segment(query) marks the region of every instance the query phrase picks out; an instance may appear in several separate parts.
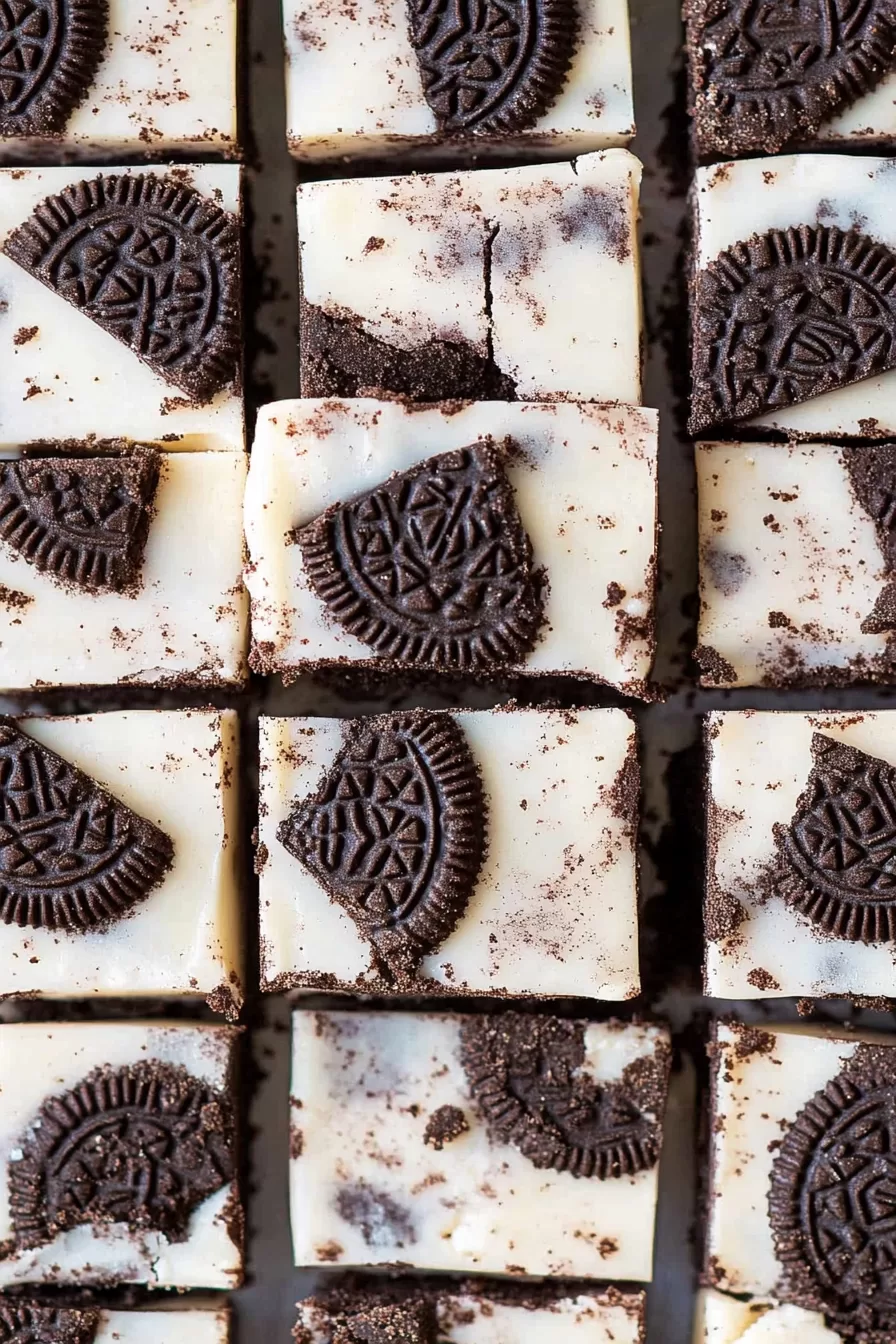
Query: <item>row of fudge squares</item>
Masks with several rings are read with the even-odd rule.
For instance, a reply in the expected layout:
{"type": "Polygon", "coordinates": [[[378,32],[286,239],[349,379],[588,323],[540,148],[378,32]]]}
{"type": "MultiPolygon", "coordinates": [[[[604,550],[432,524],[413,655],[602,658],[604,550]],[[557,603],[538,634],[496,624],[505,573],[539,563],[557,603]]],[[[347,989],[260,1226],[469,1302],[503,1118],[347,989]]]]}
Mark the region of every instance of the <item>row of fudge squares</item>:
{"type": "Polygon", "coordinates": [[[300,673],[344,670],[399,674],[412,679],[573,674],[648,698],[655,641],[657,423],[655,412],[632,407],[574,403],[485,403],[427,407],[363,400],[278,402],[261,413],[249,472],[243,452],[166,450],[166,444],[27,445],[0,459],[0,687],[9,691],[96,685],[190,687],[241,686],[253,670],[290,679],[300,673]]]}
{"type": "MultiPolygon", "coordinates": [[[[303,396],[389,395],[418,400],[595,400],[640,404],[642,340],[636,226],[641,165],[626,150],[611,150],[553,166],[309,183],[298,189],[302,290],[300,336],[303,396]],[[567,280],[577,272],[575,294],[567,280]],[[596,310],[610,317],[596,324],[596,310]]],[[[115,168],[85,176],[84,168],[0,168],[0,445],[141,436],[191,448],[200,436],[219,448],[243,446],[240,169],[234,164],[115,168]]]]}
{"type": "MultiPolygon", "coordinates": [[[[324,988],[360,992],[579,996],[622,1001],[639,994],[637,840],[639,784],[635,726],[623,711],[506,711],[414,712],[350,721],[321,718],[262,719],[260,731],[261,794],[256,839],[261,908],[262,982],[264,990],[324,988]]],[[[236,1018],[243,998],[243,946],[248,921],[242,894],[237,716],[233,711],[120,711],[0,721],[0,995],[61,998],[166,996],[207,999],[212,1007],[236,1018]]]]}

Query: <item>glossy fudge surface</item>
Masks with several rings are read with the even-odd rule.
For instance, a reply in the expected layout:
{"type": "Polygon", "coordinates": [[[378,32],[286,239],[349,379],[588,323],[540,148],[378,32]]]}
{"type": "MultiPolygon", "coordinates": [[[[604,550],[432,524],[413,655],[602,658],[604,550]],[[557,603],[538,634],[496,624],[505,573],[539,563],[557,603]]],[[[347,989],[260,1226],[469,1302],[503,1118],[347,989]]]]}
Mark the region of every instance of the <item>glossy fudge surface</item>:
{"type": "Polygon", "coordinates": [[[0,687],[12,690],[91,685],[234,686],[247,680],[248,602],[242,579],[244,556],[242,508],[247,466],[244,453],[164,452],[131,447],[121,459],[61,455],[45,458],[16,456],[0,461],[0,687]],[[150,484],[144,491],[136,478],[145,463],[150,484]]]}
{"type": "Polygon", "coordinates": [[[298,217],[303,299],[300,327],[303,397],[403,395],[412,400],[560,400],[641,401],[641,323],[639,271],[635,233],[641,166],[626,150],[583,155],[572,164],[389,178],[350,179],[303,184],[298,191],[298,217]]]}
{"type": "Polygon", "coordinates": [[[634,722],[621,710],[548,711],[506,710],[402,714],[352,722],[318,718],[261,718],[260,724],[259,870],[263,984],[266,989],[312,988],[395,993],[557,995],[626,1000],[639,992],[635,831],[640,799],[634,722]]]}
{"type": "Polygon", "coordinates": [[[10,859],[0,890],[0,994],[73,998],[158,995],[207,998],[220,1010],[234,1010],[242,1000],[241,912],[238,890],[237,719],[234,711],[126,711],[60,718],[27,718],[2,722],[2,809],[10,859]],[[120,909],[110,895],[117,891],[123,900],[120,909]]]}
{"type": "Polygon", "coordinates": [[[244,444],[241,376],[238,243],[241,170],[235,165],[204,164],[163,167],[0,169],[0,413],[0,446],[13,449],[28,443],[127,439],[157,443],[168,448],[241,449],[244,444]],[[34,256],[35,239],[51,247],[44,280],[21,263],[34,256]],[[49,207],[36,234],[29,231],[32,218],[44,201],[67,193],[64,207],[49,207]],[[207,380],[194,395],[182,385],[184,375],[207,380]],[[16,236],[23,238],[15,260],[8,252],[16,236]],[[144,360],[165,361],[165,377],[144,360]],[[148,228],[155,240],[145,252],[142,241],[148,228]],[[219,363],[215,352],[222,344],[228,353],[219,363]],[[105,226],[114,219],[115,241],[105,226]],[[176,338],[182,319],[186,330],[176,338]]]}
{"type": "MultiPolygon", "coordinates": [[[[253,662],[258,670],[290,676],[323,664],[384,667],[421,673],[460,670],[486,676],[511,668],[538,674],[574,672],[636,695],[647,690],[654,644],[656,473],[656,413],[646,409],[578,404],[493,403],[411,409],[394,402],[360,401],[275,402],[260,414],[252,455],[244,518],[250,556],[246,579],[252,598],[253,662]],[[455,615],[451,607],[464,593],[464,565],[474,567],[465,589],[477,598],[479,567],[468,538],[485,528],[495,550],[506,542],[506,514],[500,498],[489,511],[476,500],[465,505],[464,490],[475,488],[459,472],[457,489],[449,491],[441,469],[458,465],[441,457],[478,447],[496,449],[522,526],[532,544],[528,570],[538,579],[544,619],[528,646],[484,652],[469,633],[466,612],[455,615]],[[366,574],[383,563],[363,532],[351,549],[331,531],[330,552],[357,594],[364,612],[341,618],[342,600],[322,593],[304,530],[340,504],[352,507],[362,524],[365,508],[395,509],[392,543],[396,574],[412,563],[419,583],[445,584],[445,598],[413,609],[408,598],[365,600],[366,574]],[[390,505],[380,490],[393,473],[424,472],[411,500],[390,505]],[[445,500],[429,542],[419,536],[417,518],[431,526],[432,488],[445,500]],[[444,623],[445,637],[436,648],[418,651],[437,618],[444,623]],[[466,540],[451,563],[444,560],[446,537],[466,540]],[[373,617],[398,634],[386,636],[364,623],[373,617]],[[406,630],[414,642],[408,647],[392,642],[406,630]],[[452,637],[463,641],[458,653],[448,642],[452,637]]],[[[494,622],[487,610],[473,630],[491,632],[494,622]]]]}
{"type": "MultiPolygon", "coordinates": [[[[361,0],[349,25],[337,6],[324,2],[309,6],[290,0],[284,6],[287,94],[287,127],[290,150],[300,160],[402,157],[402,162],[423,163],[429,158],[464,162],[475,156],[521,152],[537,157],[559,157],[627,144],[634,134],[629,19],[626,0],[583,0],[564,9],[560,25],[547,35],[543,29],[523,44],[524,56],[503,66],[500,48],[490,55],[497,76],[485,84],[465,76],[482,44],[479,32],[465,32],[452,9],[437,23],[419,4],[417,29],[424,41],[418,52],[413,36],[414,17],[406,0],[361,0]],[[541,89],[533,104],[528,101],[536,81],[541,89]]],[[[492,3],[484,17],[497,21],[508,12],[492,3]]],[[[518,22],[512,31],[521,37],[528,15],[518,22]]]]}
{"type": "Polygon", "coordinates": [[[896,778],[896,716],[889,712],[824,714],[738,711],[711,713],[707,727],[708,852],[707,856],[705,988],[714,997],[734,999],[788,996],[892,996],[896,905],[889,890],[891,789],[896,778]]]}
{"type": "Polygon", "coordinates": [[[4,1098],[0,1113],[0,1221],[6,1254],[0,1262],[0,1284],[134,1284],[184,1288],[232,1288],[241,1281],[240,1212],[235,1180],[233,1073],[237,1034],[230,1028],[176,1024],[158,1020],[153,1022],[0,1024],[0,1077],[4,1098]],[[123,1162],[143,1176],[122,1193],[120,1170],[123,1162]],[[159,1185],[179,1193],[167,1203],[159,1194],[159,1185]],[[157,1136],[152,1152],[147,1152],[146,1133],[157,1136]]]}
{"type": "Polygon", "coordinates": [[[7,79],[0,105],[0,161],[47,157],[58,162],[102,156],[174,156],[192,153],[230,155],[237,153],[237,0],[192,0],[187,6],[161,0],[77,0],[59,8],[55,38],[31,9],[12,4],[4,49],[7,79]]]}
{"type": "Polygon", "coordinates": [[[697,657],[704,685],[796,687],[891,681],[896,677],[891,635],[893,536],[884,501],[896,464],[891,447],[737,443],[697,445],[696,455],[699,506],[700,612],[697,657]]]}
{"type": "Polygon", "coordinates": [[[291,1191],[293,1239],[296,1264],[357,1266],[401,1263],[409,1268],[539,1276],[602,1277],[643,1281],[651,1278],[658,1148],[669,1056],[667,1031],[657,1027],[574,1023],[510,1014],[491,1019],[429,1014],[298,1013],[294,1016],[291,1191]],[[551,1071],[559,1095],[573,1093],[583,1126],[573,1132],[535,1119],[524,1098],[508,1111],[501,1099],[502,1056],[511,1069],[551,1071]]]}

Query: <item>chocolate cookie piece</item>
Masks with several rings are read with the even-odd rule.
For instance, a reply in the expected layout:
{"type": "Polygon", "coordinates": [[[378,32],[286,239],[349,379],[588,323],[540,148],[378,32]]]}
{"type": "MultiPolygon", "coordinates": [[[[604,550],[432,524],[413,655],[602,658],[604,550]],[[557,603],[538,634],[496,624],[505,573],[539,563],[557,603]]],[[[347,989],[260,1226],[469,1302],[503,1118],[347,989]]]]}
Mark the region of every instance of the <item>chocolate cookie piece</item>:
{"type": "Polygon", "coordinates": [[[99,1313],[94,1310],[81,1310],[43,1306],[26,1300],[11,1300],[0,1304],[0,1344],[93,1344],[99,1324],[99,1313]]]}
{"type": "Polygon", "coordinates": [[[2,248],[6,255],[126,345],[157,374],[197,402],[205,402],[237,379],[240,355],[239,234],[237,220],[195,190],[172,178],[136,174],[103,176],[74,184],[42,202],[30,218],[9,234],[2,248]]]}
{"type": "Polygon", "coordinates": [[[534,645],[544,617],[543,586],[533,567],[532,546],[518,512],[499,448],[489,441],[433,457],[408,471],[397,474],[349,504],[336,505],[297,533],[309,580],[328,610],[349,632],[373,648],[378,655],[437,669],[478,671],[521,661],[534,645]]]}
{"type": "Polygon", "coordinates": [[[870,445],[866,447],[847,447],[843,448],[844,460],[852,489],[858,501],[874,521],[885,566],[893,576],[878,598],[872,611],[861,624],[862,633],[886,633],[896,631],[896,445],[870,445]]]}
{"type": "Polygon", "coordinates": [[[894,1154],[896,1150],[896,1069],[890,1049],[860,1046],[850,1063],[804,1106],[785,1134],[772,1169],[768,1195],[769,1217],[776,1255],[784,1270],[784,1298],[825,1313],[830,1325],[845,1335],[877,1340],[891,1338],[896,1328],[896,1301],[892,1272],[894,1241],[892,1221],[894,1154]]]}
{"type": "Polygon", "coordinates": [[[409,0],[411,43],[417,54],[425,96],[441,132],[451,134],[478,132],[513,134],[531,128],[562,92],[575,49],[579,24],[576,0],[438,0],[409,0]]]}
{"type": "Polygon", "coordinates": [[[106,47],[108,23],[108,0],[6,0],[0,7],[0,137],[26,138],[61,133],[69,117],[90,89],[106,47]]]}
{"type": "Polygon", "coordinates": [[[765,4],[758,0],[687,0],[684,11],[687,24],[693,127],[699,157],[732,158],[750,154],[771,154],[812,139],[826,122],[873,89],[896,62],[896,4],[891,0],[830,0],[826,3],[765,4]]]}
{"type": "Polygon", "coordinates": [[[446,1145],[469,1131],[470,1127],[462,1108],[450,1105],[443,1105],[436,1109],[429,1118],[423,1137],[424,1144],[431,1145],[436,1151],[441,1151],[446,1145]]]}
{"type": "Polygon", "coordinates": [[[193,1209],[232,1180],[235,1166],[233,1120],[229,1099],[180,1067],[150,1059],[122,1067],[98,1069],[65,1095],[46,1100],[21,1143],[21,1157],[9,1163],[9,1202],[16,1242],[20,1248],[38,1246],[79,1225],[127,1224],[131,1229],[160,1231],[169,1241],[184,1240],[193,1209]]]}
{"type": "Polygon", "coordinates": [[[160,456],[151,449],[141,449],[121,458],[42,458],[0,462],[0,536],[38,570],[73,586],[90,590],[123,592],[137,588],[159,474],[160,456]]]}
{"type": "Polygon", "coordinates": [[[790,825],[774,827],[780,859],[772,878],[773,889],[808,918],[828,937],[870,943],[896,940],[896,769],[886,762],[816,732],[812,740],[813,768],[790,825]]]}
{"type": "Polygon", "coordinates": [[[806,224],[784,230],[774,229],[733,245],[697,273],[693,305],[691,433],[726,426],[786,407],[896,367],[896,253],[858,231],[806,224]]]}
{"type": "Polygon", "coordinates": [[[356,1313],[340,1313],[334,1322],[332,1344],[436,1344],[438,1334],[434,1306],[425,1300],[409,1301],[400,1303],[376,1304],[356,1313]]]}
{"type": "Polygon", "coordinates": [[[465,1019],[461,1035],[461,1059],[473,1097],[494,1141],[513,1144],[536,1166],[603,1180],[650,1169],[658,1159],[662,1135],[656,1111],[662,1102],[664,1080],[643,1069],[637,1085],[598,1082],[585,1071],[585,1023],[555,1018],[508,1013],[465,1019]]]}
{"type": "Polygon", "coordinates": [[[82,772],[25,735],[9,720],[0,720],[0,918],[4,923],[77,932],[120,919],[162,882],[173,861],[173,843],[158,827],[140,817],[82,772]]]}
{"type": "Polygon", "coordinates": [[[369,941],[383,974],[400,983],[415,975],[420,959],[442,943],[462,916],[476,883],[485,852],[486,805],[478,769],[459,725],[448,715],[415,713],[354,722],[346,730],[343,749],[315,795],[298,804],[278,829],[278,840],[316,877],[332,899],[345,909],[369,941]]]}

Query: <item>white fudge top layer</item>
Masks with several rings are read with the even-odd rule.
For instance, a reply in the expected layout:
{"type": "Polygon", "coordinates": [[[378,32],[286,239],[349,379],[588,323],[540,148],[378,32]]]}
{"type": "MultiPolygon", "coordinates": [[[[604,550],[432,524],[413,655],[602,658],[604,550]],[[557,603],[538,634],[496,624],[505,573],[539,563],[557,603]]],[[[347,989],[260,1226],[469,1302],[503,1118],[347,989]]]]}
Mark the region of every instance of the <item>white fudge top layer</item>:
{"type": "Polygon", "coordinates": [[[165,1344],[228,1344],[230,1314],[226,1309],[216,1311],[204,1309],[176,1310],[146,1308],[141,1310],[113,1311],[102,1310],[94,1344],[158,1344],[160,1334],[164,1334],[165,1344]]]}
{"type": "MultiPolygon", "coordinates": [[[[856,228],[896,252],[896,160],[828,154],[803,154],[731,162],[698,170],[695,177],[696,265],[702,268],[724,250],[759,233],[806,224],[856,228]]],[[[802,438],[850,436],[885,438],[896,435],[896,369],[796,404],[772,411],[749,423],[790,431],[802,438]]]]}
{"type": "MultiPolygon", "coordinates": [[[[424,97],[418,61],[410,42],[407,0],[358,0],[349,24],[340,5],[323,3],[311,9],[296,0],[284,4],[284,30],[287,66],[287,122],[290,147],[300,158],[383,153],[395,148],[407,155],[422,141],[437,135],[437,122],[424,97]]],[[[441,140],[438,148],[467,153],[519,141],[558,153],[597,150],[626,143],[634,133],[628,0],[581,0],[579,7],[579,36],[569,71],[558,97],[530,130],[502,136],[441,140]]]]}
{"type": "MultiPolygon", "coordinates": [[[[294,1253],[297,1265],[376,1265],[398,1261],[420,1269],[649,1280],[651,1273],[658,1168],[602,1181],[536,1167],[514,1147],[491,1140],[473,1107],[459,1055],[461,1016],[394,1014],[298,1013],[294,1015],[293,1098],[293,1152],[290,1181],[294,1253]],[[437,1108],[448,1105],[461,1108],[470,1129],[438,1151],[423,1141],[427,1123],[437,1108]]],[[[667,1049],[667,1034],[661,1028],[588,1024],[585,1037],[587,1070],[598,1081],[619,1080],[628,1064],[667,1049]]]]}
{"type": "MultiPolygon", "coordinates": [[[[644,1296],[639,1293],[605,1295],[584,1293],[543,1303],[520,1304],[466,1293],[446,1292],[438,1294],[434,1304],[439,1324],[439,1339],[452,1344],[644,1344],[644,1296]]],[[[309,1332],[312,1344],[331,1344],[332,1334],[325,1315],[312,1304],[299,1303],[299,1325],[309,1332]]]]}
{"type": "MultiPolygon", "coordinates": [[[[205,405],[192,405],[178,389],[144,364],[130,348],[0,252],[0,448],[12,448],[35,441],[126,438],[161,443],[168,448],[241,449],[244,441],[242,398],[227,388],[205,405]]],[[[97,169],[86,167],[0,169],[0,246],[14,229],[25,222],[43,200],[70,185],[104,174],[165,176],[169,171],[228,212],[240,212],[240,169],[234,165],[183,165],[173,170],[150,166],[97,169]]]]}
{"type": "Polygon", "coordinates": [[[699,507],[701,609],[698,640],[726,661],[728,668],[717,674],[707,667],[707,683],[749,686],[818,680],[867,680],[876,675],[889,675],[888,636],[860,631],[886,586],[885,566],[873,520],[854,494],[842,449],[818,444],[795,446],[738,443],[697,445],[696,457],[699,507]]]}
{"type": "MultiPolygon", "coordinates": [[[[101,64],[84,99],[71,114],[60,137],[50,142],[56,155],[74,156],[96,152],[137,154],[192,151],[211,154],[231,153],[237,149],[237,91],[236,86],[237,0],[133,0],[108,0],[108,35],[101,64]]],[[[36,146],[34,140],[0,137],[0,155],[25,154],[36,146]]]]}
{"type": "Polygon", "coordinates": [[[460,408],[407,408],[399,402],[309,400],[276,403],[264,408],[258,420],[246,496],[245,524],[250,560],[245,579],[252,597],[253,638],[270,670],[288,671],[318,660],[376,661],[373,650],[333,619],[310,583],[293,533],[338,502],[345,502],[431,456],[491,438],[497,443],[510,435],[520,455],[511,454],[505,465],[524,527],[532,541],[535,567],[547,570],[546,627],[523,665],[529,672],[581,672],[637,695],[649,675],[652,655],[656,496],[656,412],[626,407],[572,404],[481,403],[460,408]],[[625,593],[618,601],[607,592],[609,584],[625,593]]]}
{"type": "Polygon", "coordinates": [[[812,922],[778,896],[766,898],[762,881],[777,852],[773,827],[790,824],[812,768],[811,738],[818,733],[896,765],[896,712],[817,714],[747,711],[713,713],[708,719],[708,933],[705,969],[706,993],[730,999],[788,996],[894,995],[894,950],[892,944],[855,942],[823,936],[812,922]],[[714,924],[734,898],[745,916],[731,935],[712,939],[714,924]],[[713,910],[720,900],[724,907],[714,916],[713,910]]]}
{"type": "Polygon", "coordinates": [[[0,924],[0,994],[29,993],[60,997],[155,994],[209,996],[220,990],[238,1004],[241,1000],[241,916],[237,886],[238,813],[236,792],[238,719],[235,711],[130,711],[61,718],[27,718],[20,721],[21,730],[81,770],[139,816],[158,826],[174,843],[174,863],[162,882],[126,917],[102,929],[73,933],[0,924]]]}
{"type": "Polygon", "coordinates": [[[163,453],[137,591],[91,591],[39,571],[17,548],[0,539],[0,686],[7,690],[54,686],[185,684],[218,686],[243,682],[247,676],[248,598],[241,579],[244,560],[242,505],[247,466],[244,453],[163,453]]]}
{"type": "Polygon", "coordinates": [[[853,1035],[847,1039],[818,1030],[777,1028],[743,1036],[736,1027],[718,1025],[718,1049],[712,1072],[715,1106],[710,1158],[712,1166],[706,1256],[718,1287],[736,1293],[773,1294],[782,1271],[775,1254],[767,1202],[772,1167],[783,1137],[805,1105],[850,1061],[863,1040],[886,1045],[891,1038],[853,1035]]]}
{"type": "MultiPolygon", "coordinates": [[[[635,726],[621,710],[549,711],[460,712],[455,716],[480,772],[487,803],[486,856],[470,900],[453,933],[421,963],[421,974],[452,992],[628,999],[639,993],[635,817],[622,814],[617,785],[635,749],[635,726]]],[[[260,723],[260,892],[263,983],[270,990],[298,981],[323,985],[330,976],[347,988],[362,989],[371,976],[371,948],[349,915],[277,838],[277,829],[297,801],[314,795],[342,747],[342,720],[314,718],[261,718],[260,723]]]]}
{"type": "Polygon", "coordinates": [[[790,1304],[777,1305],[766,1300],[742,1301],[712,1290],[704,1290],[699,1294],[695,1321],[694,1344],[840,1344],[840,1336],[827,1328],[820,1313],[810,1312],[790,1304]]]}
{"type": "MultiPolygon", "coordinates": [[[[43,1101],[72,1089],[93,1071],[108,1066],[115,1069],[146,1059],[183,1067],[192,1075],[220,1091],[230,1086],[236,1032],[229,1028],[129,1021],[113,1023],[0,1024],[0,1234],[2,1241],[13,1236],[8,1183],[10,1165],[43,1101]]],[[[185,1241],[171,1242],[157,1230],[132,1234],[124,1224],[81,1224],[36,1249],[14,1250],[0,1261],[0,1287],[21,1283],[86,1284],[109,1281],[144,1283],[159,1287],[231,1288],[240,1282],[242,1257],[227,1228],[236,1195],[232,1183],[213,1194],[192,1212],[185,1241]]]]}
{"type": "Polygon", "coordinates": [[[464,341],[485,357],[490,342],[497,367],[514,380],[520,400],[579,399],[641,403],[641,323],[639,270],[635,232],[641,164],[625,150],[611,150],[557,165],[392,178],[351,179],[305,184],[298,190],[298,218],[304,300],[331,316],[358,320],[364,332],[404,351],[431,339],[464,341]]]}

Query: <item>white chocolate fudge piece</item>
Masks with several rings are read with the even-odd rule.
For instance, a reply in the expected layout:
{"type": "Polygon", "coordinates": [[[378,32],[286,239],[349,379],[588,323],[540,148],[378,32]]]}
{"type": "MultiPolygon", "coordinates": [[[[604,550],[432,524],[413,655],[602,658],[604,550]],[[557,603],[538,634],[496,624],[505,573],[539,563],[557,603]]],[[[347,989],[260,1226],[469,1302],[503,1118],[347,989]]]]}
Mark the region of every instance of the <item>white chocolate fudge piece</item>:
{"type": "Polygon", "coordinates": [[[51,10],[43,32],[31,6],[10,5],[11,30],[4,25],[4,85],[0,93],[0,159],[16,160],[41,155],[65,162],[98,155],[182,155],[190,152],[229,156],[237,153],[237,0],[196,0],[176,8],[167,0],[83,0],[51,10]]]}
{"type": "Polygon", "coordinates": [[[352,722],[320,718],[261,718],[260,726],[259,874],[263,988],[270,990],[322,988],[360,992],[582,996],[617,1001],[639,993],[636,842],[638,779],[635,725],[621,710],[506,710],[402,714],[352,722]]]}
{"type": "Polygon", "coordinates": [[[334,1344],[335,1339],[362,1344],[370,1332],[388,1321],[395,1332],[395,1344],[458,1344],[643,1344],[645,1323],[645,1293],[637,1291],[625,1293],[612,1289],[563,1295],[549,1287],[488,1284],[480,1292],[470,1284],[457,1291],[429,1280],[403,1280],[384,1288],[373,1283],[334,1290],[299,1303],[298,1329],[309,1344],[334,1344]]]}
{"type": "Polygon", "coordinates": [[[219,1010],[236,1013],[242,1000],[242,916],[239,893],[238,724],[235,711],[180,711],[126,711],[71,717],[26,718],[16,722],[17,735],[4,720],[0,798],[7,864],[0,887],[0,993],[47,997],[204,996],[219,1010]],[[27,740],[32,740],[87,777],[79,789],[27,740]],[[135,817],[162,833],[148,836],[135,817]],[[97,784],[107,793],[97,799],[97,784]]]}
{"type": "Polygon", "coordinates": [[[401,1013],[297,1013],[294,1018],[291,1202],[294,1253],[298,1265],[364,1266],[398,1262],[416,1269],[646,1281],[651,1277],[659,1147],[669,1055],[668,1035],[662,1027],[567,1022],[514,1014],[472,1017],[401,1013]],[[499,1079],[514,1089],[511,1104],[499,1079]]]}
{"type": "MultiPolygon", "coordinates": [[[[578,0],[574,7],[578,32],[567,58],[565,32],[538,30],[517,70],[501,70],[498,44],[492,44],[487,57],[500,71],[498,79],[475,92],[464,76],[471,61],[482,58],[476,35],[463,33],[459,10],[445,10],[436,22],[430,13],[420,21],[427,29],[425,48],[418,53],[412,40],[408,0],[360,0],[349,24],[337,7],[320,0],[311,6],[290,0],[284,5],[289,150],[300,160],[401,156],[404,162],[422,162],[433,156],[465,161],[498,153],[558,158],[627,144],[634,134],[628,0],[578,0]],[[520,117],[515,110],[536,72],[542,94],[531,115],[520,117]],[[443,26],[452,23],[450,38],[443,26]]],[[[492,3],[486,17],[476,14],[477,29],[500,15],[506,25],[513,21],[492,3]]],[[[508,48],[516,61],[518,48],[508,43],[508,48]]]]}
{"type": "Polygon", "coordinates": [[[791,1304],[776,1305],[773,1301],[758,1299],[745,1302],[708,1288],[699,1293],[695,1321],[694,1344],[841,1344],[841,1336],[826,1327],[823,1315],[791,1304]]]}
{"type": "Polygon", "coordinates": [[[750,424],[804,439],[849,436],[883,439],[896,435],[896,307],[891,296],[896,253],[896,159],[805,154],[731,162],[698,170],[694,187],[696,294],[692,310],[695,367],[692,428],[700,433],[717,425],[750,424]],[[707,303],[707,267],[732,247],[737,255],[714,272],[711,303],[707,303]],[[736,245],[779,230],[770,244],[738,251],[736,245]],[[867,248],[850,230],[871,241],[867,248]],[[796,290],[807,296],[797,304],[796,290]]]}
{"type": "Polygon", "coordinates": [[[36,1343],[63,1340],[72,1344],[158,1344],[161,1331],[167,1344],[228,1344],[230,1336],[230,1314],[228,1309],[193,1308],[187,1309],[159,1305],[123,1310],[91,1307],[73,1308],[42,1304],[36,1299],[9,1296],[0,1300],[0,1319],[6,1327],[16,1332],[9,1337],[32,1340],[36,1343]]]}
{"type": "Polygon", "coordinates": [[[237,1165],[233,1081],[237,1033],[231,1028],[152,1022],[0,1024],[0,1227],[5,1251],[0,1261],[0,1284],[146,1284],[154,1287],[223,1288],[237,1287],[242,1277],[241,1216],[235,1173],[237,1165]]]}
{"type": "Polygon", "coordinates": [[[641,166],[626,150],[610,150],[558,165],[391,178],[372,178],[308,183],[298,189],[298,217],[303,293],[300,333],[303,397],[403,395],[413,400],[599,400],[641,404],[641,321],[639,269],[635,231],[641,166]]]}
{"type": "Polygon", "coordinates": [[[226,686],[243,684],[247,677],[248,601],[241,577],[244,560],[242,509],[247,467],[244,453],[140,451],[122,459],[23,458],[18,454],[0,462],[0,687],[9,690],[56,686],[123,685],[226,686]],[[140,464],[146,463],[151,485],[143,492],[140,464]]]}
{"type": "Polygon", "coordinates": [[[880,1254],[889,1237],[889,1135],[896,1101],[896,1037],[780,1027],[769,1030],[721,1024],[711,1053],[713,1118],[711,1128],[706,1277],[714,1286],[738,1294],[755,1294],[823,1314],[831,1331],[863,1341],[890,1338],[896,1324],[888,1283],[888,1260],[880,1254]]]}
{"type": "Polygon", "coordinates": [[[883,501],[896,461],[891,447],[844,448],[817,444],[793,446],[736,443],[697,445],[701,602],[697,657],[704,685],[751,686],[839,685],[893,680],[896,675],[892,638],[894,596],[889,565],[896,553],[883,501]]]}
{"type": "Polygon", "coordinates": [[[229,248],[222,260],[218,246],[221,234],[232,237],[240,216],[240,169],[235,164],[164,167],[0,169],[0,249],[9,247],[13,236],[47,199],[79,186],[103,180],[102,194],[111,200],[92,231],[62,225],[52,275],[78,306],[0,250],[0,447],[11,448],[33,441],[113,440],[121,437],[175,447],[234,450],[244,447],[242,399],[238,389],[240,356],[239,267],[229,248]],[[136,347],[169,366],[165,377],[138,357],[136,347]],[[143,179],[142,196],[147,204],[134,212],[132,177],[143,179]],[[113,217],[122,236],[113,248],[102,222],[113,217]],[[141,251],[144,225],[155,233],[154,248],[141,251]],[[168,183],[174,202],[172,215],[165,203],[168,191],[146,183],[168,183]],[[218,333],[226,343],[226,357],[219,360],[214,350],[218,333]],[[184,392],[183,379],[201,389],[195,400],[184,392]],[[228,382],[212,393],[205,390],[220,378],[228,382]],[[178,197],[175,187],[195,190],[201,202],[187,191],[178,197]],[[224,227],[218,209],[235,221],[224,227]],[[90,269],[101,264],[101,282],[90,269]],[[201,232],[206,219],[212,232],[201,232]]]}
{"type": "Polygon", "coordinates": [[[706,947],[705,989],[713,997],[736,999],[793,996],[894,996],[893,970],[896,900],[889,884],[896,851],[886,820],[892,810],[890,776],[896,768],[896,714],[889,712],[822,714],[783,712],[732,711],[714,713],[708,718],[706,947]]]}
{"type": "MultiPolygon", "coordinates": [[[[260,671],[290,675],[321,664],[390,665],[381,634],[364,641],[337,616],[341,604],[325,600],[309,573],[297,534],[337,504],[353,504],[397,474],[414,470],[433,457],[490,442],[501,452],[498,482],[509,481],[518,517],[531,542],[531,560],[521,568],[526,576],[543,570],[547,583],[540,583],[544,622],[530,647],[508,657],[481,653],[473,635],[493,629],[488,615],[471,631],[465,611],[454,615],[461,570],[483,534],[471,525],[481,515],[490,545],[506,544],[509,520],[503,507],[490,514],[473,498],[459,516],[453,512],[465,497],[461,486],[476,460],[458,476],[459,492],[445,496],[441,514],[465,544],[449,568],[443,560],[444,532],[438,529],[427,552],[417,543],[416,508],[397,512],[406,529],[394,545],[396,570],[410,545],[435,582],[456,574],[445,600],[416,612],[404,601],[364,608],[384,615],[388,629],[417,631],[416,640],[425,641],[437,616],[445,620],[445,640],[435,652],[401,654],[392,666],[434,671],[451,670],[449,638],[463,639],[463,658],[475,658],[474,671],[515,669],[538,674],[573,672],[617,687],[629,694],[645,694],[653,655],[656,501],[656,414],[636,408],[575,404],[491,403],[412,410],[398,402],[355,401],[284,401],[264,408],[258,420],[244,514],[250,561],[245,578],[252,597],[253,665],[260,671]]],[[[345,573],[352,552],[335,540],[327,544],[340,572],[345,573]]],[[[365,569],[383,563],[377,553],[349,581],[365,603],[365,569]]],[[[444,463],[419,479],[423,490],[444,463]]],[[[521,602],[526,587],[521,576],[515,588],[521,602]]]]}

